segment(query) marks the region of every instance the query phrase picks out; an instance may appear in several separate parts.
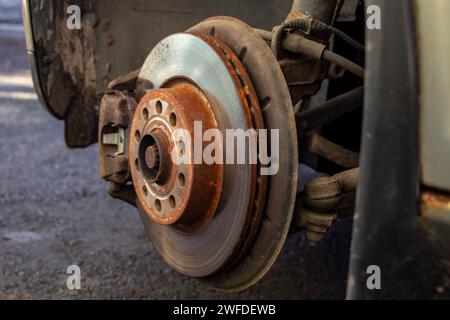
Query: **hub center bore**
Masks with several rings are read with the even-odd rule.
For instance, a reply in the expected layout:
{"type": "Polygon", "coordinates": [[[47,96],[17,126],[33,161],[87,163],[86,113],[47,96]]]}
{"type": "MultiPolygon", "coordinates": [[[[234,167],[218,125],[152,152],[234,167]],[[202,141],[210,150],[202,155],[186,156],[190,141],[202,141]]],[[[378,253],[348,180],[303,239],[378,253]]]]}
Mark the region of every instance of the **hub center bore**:
{"type": "Polygon", "coordinates": [[[159,172],[159,167],[160,163],[159,158],[159,150],[157,146],[158,145],[154,145],[147,147],[147,148],[145,152],[145,162],[148,168],[156,171],[159,172]]]}
{"type": "Polygon", "coordinates": [[[145,136],[141,139],[139,146],[138,162],[142,164],[142,175],[151,183],[156,183],[160,185],[165,183],[170,174],[172,164],[170,159],[169,148],[170,143],[162,130],[156,129],[156,130],[145,136]]]}
{"type": "Polygon", "coordinates": [[[131,172],[135,189],[139,203],[151,220],[155,223],[174,227],[183,232],[189,233],[196,232],[208,224],[214,215],[221,194],[223,175],[223,165],[219,164],[206,165],[194,163],[193,141],[194,123],[200,121],[204,130],[217,129],[218,127],[212,108],[207,99],[197,87],[185,81],[178,80],[164,88],[151,91],[142,98],[135,112],[133,119],[131,132],[134,133],[134,139],[130,139],[131,172]],[[175,164],[172,160],[172,154],[189,154],[190,160],[175,164]],[[187,133],[190,137],[176,135],[177,130],[187,133]]]}

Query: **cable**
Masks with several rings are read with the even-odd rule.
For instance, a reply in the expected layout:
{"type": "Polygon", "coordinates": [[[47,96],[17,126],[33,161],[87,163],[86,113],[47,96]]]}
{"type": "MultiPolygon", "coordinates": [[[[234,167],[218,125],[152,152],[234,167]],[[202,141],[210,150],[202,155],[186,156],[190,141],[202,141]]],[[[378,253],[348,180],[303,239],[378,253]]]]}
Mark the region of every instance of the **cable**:
{"type": "Polygon", "coordinates": [[[328,30],[333,33],[347,43],[356,49],[360,51],[364,51],[365,49],[365,47],[360,43],[342,31],[332,26],[328,26],[327,24],[327,30],[328,30]]]}
{"type": "Polygon", "coordinates": [[[323,59],[336,64],[346,69],[350,72],[354,74],[356,76],[363,79],[365,74],[365,69],[353,62],[348,59],[329,50],[325,50],[323,53],[322,57],[323,59]]]}
{"type": "Polygon", "coordinates": [[[280,56],[280,52],[282,48],[282,35],[286,29],[287,25],[286,23],[282,23],[279,28],[277,28],[273,34],[273,35],[271,43],[271,49],[277,60],[279,60],[280,56]]]}
{"type": "MultiPolygon", "coordinates": [[[[282,23],[279,29],[275,33],[273,37],[275,41],[274,46],[279,46],[280,38],[281,34],[288,28],[298,29],[308,35],[314,31],[328,31],[333,33],[347,43],[356,49],[362,51],[366,50],[363,45],[342,31],[319,20],[311,18],[298,18],[282,23]]],[[[277,48],[272,47],[273,53],[277,52],[277,48]]]]}
{"type": "Polygon", "coordinates": [[[306,38],[305,37],[293,34],[287,34],[282,44],[283,48],[288,51],[297,53],[305,55],[319,60],[323,59],[330,62],[334,63],[344,68],[355,75],[360,78],[364,78],[365,73],[365,69],[350,60],[327,49],[326,50],[326,45],[306,38]]]}

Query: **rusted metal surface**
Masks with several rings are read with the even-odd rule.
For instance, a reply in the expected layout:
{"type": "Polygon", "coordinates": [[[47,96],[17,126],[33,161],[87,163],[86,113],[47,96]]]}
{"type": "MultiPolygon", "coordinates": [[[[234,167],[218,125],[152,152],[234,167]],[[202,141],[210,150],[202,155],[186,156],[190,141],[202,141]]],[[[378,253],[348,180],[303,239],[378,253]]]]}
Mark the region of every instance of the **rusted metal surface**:
{"type": "Polygon", "coordinates": [[[136,82],[129,76],[120,77],[107,86],[110,91],[104,95],[99,111],[99,169],[101,177],[110,183],[107,193],[112,197],[124,201],[133,206],[136,206],[136,194],[131,184],[131,177],[129,163],[129,151],[130,123],[136,108],[137,103],[135,97],[134,89],[128,84],[136,82]]]}
{"type": "Polygon", "coordinates": [[[341,208],[347,208],[353,204],[354,207],[354,196],[358,186],[359,180],[360,169],[356,168],[348,171],[345,171],[331,177],[320,177],[313,180],[305,185],[305,190],[303,194],[303,203],[309,208],[321,212],[327,212],[339,210],[341,208]],[[351,201],[346,195],[353,195],[353,199],[351,201]],[[345,198],[343,203],[343,197],[345,198]]]}
{"type": "Polygon", "coordinates": [[[421,201],[421,213],[422,225],[431,243],[436,254],[441,261],[442,265],[448,276],[450,276],[450,236],[448,232],[450,225],[450,195],[447,193],[440,193],[433,191],[426,191],[422,194],[421,201]]]}
{"type": "Polygon", "coordinates": [[[264,212],[259,230],[252,245],[247,252],[247,258],[242,260],[233,268],[201,280],[222,290],[235,291],[243,290],[254,284],[266,274],[273,264],[283,245],[290,227],[296,191],[298,168],[297,140],[293,116],[292,105],[288,90],[282,73],[270,49],[262,38],[247,25],[235,19],[227,17],[216,17],[205,20],[190,30],[207,34],[213,34],[227,45],[234,52],[238,55],[240,61],[245,68],[254,86],[260,102],[266,128],[280,129],[280,150],[284,151],[280,158],[280,170],[277,175],[268,177],[268,188],[264,212]]]}
{"type": "Polygon", "coordinates": [[[109,187],[107,191],[108,194],[113,198],[121,200],[129,204],[134,207],[137,207],[136,200],[136,194],[133,186],[129,185],[118,184],[113,182],[112,182],[109,187]]]}
{"type": "MultiPolygon", "coordinates": [[[[322,43],[308,39],[300,34],[287,34],[284,41],[282,41],[282,48],[292,53],[296,53],[302,56],[307,56],[326,63],[334,63],[344,68],[359,78],[364,80],[365,73],[365,69],[356,63],[328,49],[322,43]]],[[[362,48],[360,44],[357,45],[362,48]]]]}
{"type": "Polygon", "coordinates": [[[279,61],[280,67],[281,67],[287,81],[292,99],[293,104],[297,104],[301,100],[306,97],[312,96],[319,91],[322,81],[327,77],[328,63],[304,56],[300,60],[298,56],[295,59],[291,58],[286,58],[279,61]],[[302,73],[298,71],[302,69],[302,73]]]}
{"type": "Polygon", "coordinates": [[[273,52],[279,61],[289,86],[293,104],[296,105],[304,99],[314,95],[318,93],[322,86],[322,82],[329,76],[329,69],[330,63],[321,57],[325,53],[330,40],[331,33],[323,28],[313,28],[311,23],[320,21],[320,23],[331,26],[335,23],[342,9],[343,0],[326,0],[322,1],[300,0],[293,1],[291,10],[286,19],[279,27],[274,28],[273,40],[271,46],[273,52]],[[294,23],[300,21],[309,21],[309,26],[304,30],[299,30],[299,26],[294,23]]]}
{"type": "MultiPolygon", "coordinates": [[[[181,273],[196,277],[205,277],[231,267],[251,243],[251,239],[257,232],[264,207],[266,178],[261,176],[259,165],[253,164],[224,166],[224,181],[218,207],[213,218],[200,229],[192,233],[181,229],[178,224],[167,226],[156,223],[145,214],[144,207],[140,210],[142,219],[155,246],[169,265],[181,273]]],[[[165,39],[152,50],[140,73],[140,80],[145,80],[154,85],[153,92],[169,88],[180,81],[189,81],[195,84],[204,94],[216,115],[222,115],[216,118],[220,129],[264,129],[264,124],[257,96],[245,69],[234,52],[217,38],[191,31],[193,34],[177,34],[165,39]],[[198,74],[197,68],[205,69],[205,74],[198,74]],[[180,63],[188,59],[191,63],[180,63]]],[[[204,201],[202,193],[211,177],[208,177],[192,183],[196,188],[197,205],[204,201]]],[[[188,107],[184,112],[193,112],[188,107]]]]}
{"type": "Polygon", "coordinates": [[[439,194],[435,192],[424,192],[422,196],[422,203],[426,206],[447,210],[450,210],[450,196],[448,195],[443,194],[439,194]]]}
{"type": "Polygon", "coordinates": [[[306,15],[322,21],[328,24],[331,24],[336,16],[336,7],[339,0],[324,0],[319,2],[316,0],[294,0],[292,5],[291,12],[301,12],[306,15]]]}
{"type": "Polygon", "coordinates": [[[306,134],[306,142],[308,151],[314,154],[322,157],[337,164],[346,169],[351,169],[355,168],[359,166],[359,154],[334,143],[326,139],[316,132],[311,132],[306,134]]]}
{"type": "Polygon", "coordinates": [[[316,246],[319,242],[323,240],[326,234],[339,216],[335,213],[329,213],[317,212],[301,207],[299,210],[299,215],[296,221],[297,225],[298,226],[306,229],[306,235],[309,242],[311,246],[316,246]]]}
{"type": "Polygon", "coordinates": [[[307,206],[311,209],[316,210],[322,212],[329,212],[333,210],[339,204],[340,200],[341,187],[340,180],[335,177],[320,177],[312,181],[305,185],[304,197],[304,201],[307,206]]]}
{"type": "Polygon", "coordinates": [[[359,87],[328,101],[321,105],[302,112],[296,115],[297,122],[299,130],[304,131],[309,131],[320,127],[362,107],[364,95],[364,87],[359,87]]]}
{"type": "Polygon", "coordinates": [[[91,19],[94,9],[94,3],[88,0],[68,1],[35,1],[31,8],[32,22],[34,34],[37,69],[43,93],[52,114],[66,122],[65,138],[68,146],[73,147],[82,147],[97,141],[97,113],[93,111],[99,102],[96,89],[97,74],[94,55],[95,41],[95,19],[91,19]],[[68,30],[66,22],[68,5],[78,5],[85,14],[81,30],[68,30]]]}
{"type": "MultiPolygon", "coordinates": [[[[194,85],[181,81],[165,88],[152,91],[141,99],[134,116],[131,130],[132,134],[130,141],[131,171],[136,192],[141,206],[152,221],[159,224],[172,226],[186,233],[197,232],[208,224],[215,214],[222,189],[223,171],[223,165],[219,164],[208,165],[204,163],[194,164],[194,152],[192,143],[180,140],[175,141],[173,131],[177,129],[186,129],[189,133],[192,142],[194,137],[194,124],[196,120],[202,123],[203,130],[217,129],[218,125],[211,107],[206,97],[194,85]],[[171,158],[172,151],[181,154],[189,152],[190,158],[189,163],[174,164],[171,158]]],[[[207,142],[203,141],[203,148],[207,146],[207,142]]]]}
{"type": "Polygon", "coordinates": [[[141,69],[136,69],[136,70],[129,73],[125,75],[121,76],[116,79],[115,79],[108,84],[108,89],[111,90],[133,91],[136,89],[138,77],[140,70],[141,69]]]}
{"type": "MultiPolygon", "coordinates": [[[[247,121],[254,130],[265,129],[265,126],[259,102],[255,90],[246,70],[237,56],[227,45],[217,38],[204,35],[200,33],[194,33],[209,44],[216,49],[217,54],[221,55],[224,61],[228,61],[227,66],[230,73],[233,77],[244,108],[247,121]]],[[[265,205],[268,179],[266,175],[261,175],[260,164],[252,166],[254,178],[252,182],[251,191],[252,196],[249,202],[247,212],[247,220],[246,227],[243,231],[243,236],[233,255],[230,259],[231,262],[227,265],[226,269],[231,269],[244,258],[249,248],[252,244],[255,236],[259,229],[262,216],[265,205]]]]}
{"type": "MultiPolygon", "coordinates": [[[[275,46],[280,48],[275,52],[289,88],[293,104],[295,105],[305,98],[314,95],[320,90],[322,82],[326,77],[328,73],[329,64],[325,61],[311,57],[312,56],[288,53],[282,50],[283,48],[282,43],[284,39],[283,31],[278,28],[274,31],[273,43],[280,43],[275,46]]],[[[318,18],[317,14],[322,18],[322,14],[333,16],[335,9],[335,0],[330,1],[324,1],[325,5],[307,4],[305,8],[303,0],[298,3],[294,2],[292,9],[284,23],[303,17],[313,17],[318,18]],[[323,9],[321,13],[316,11],[310,12],[308,8],[316,7],[315,8],[321,7],[323,9]]],[[[322,34],[302,35],[306,43],[316,43],[315,41],[324,48],[329,39],[329,34],[323,32],[322,34]]]]}
{"type": "Polygon", "coordinates": [[[337,219],[352,216],[354,211],[356,196],[356,191],[358,186],[360,169],[356,168],[351,170],[342,172],[336,175],[329,177],[320,177],[313,180],[306,184],[304,191],[296,202],[295,216],[293,226],[293,231],[297,231],[298,227],[307,229],[307,237],[311,244],[315,245],[322,240],[331,226],[337,219]]]}
{"type": "Polygon", "coordinates": [[[360,173],[360,168],[354,168],[354,169],[342,172],[335,175],[334,177],[338,178],[341,184],[342,190],[344,192],[352,192],[358,189],[360,173]]]}
{"type": "Polygon", "coordinates": [[[112,91],[103,97],[100,109],[99,124],[99,163],[100,175],[105,180],[119,184],[125,184],[130,178],[129,166],[128,162],[129,154],[126,146],[129,138],[129,124],[136,106],[136,102],[132,96],[129,96],[119,91],[112,91]],[[115,140],[107,139],[109,137],[117,138],[115,140]]]}

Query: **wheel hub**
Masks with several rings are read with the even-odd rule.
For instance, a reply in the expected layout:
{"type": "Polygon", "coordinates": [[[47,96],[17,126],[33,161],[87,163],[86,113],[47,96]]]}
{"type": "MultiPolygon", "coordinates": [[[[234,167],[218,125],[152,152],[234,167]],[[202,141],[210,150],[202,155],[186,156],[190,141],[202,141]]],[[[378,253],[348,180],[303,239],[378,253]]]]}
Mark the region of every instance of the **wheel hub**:
{"type": "Polygon", "coordinates": [[[217,122],[209,102],[200,90],[194,85],[186,81],[176,81],[163,88],[149,92],[141,100],[137,107],[132,123],[132,133],[134,137],[130,143],[130,153],[133,158],[131,166],[131,170],[133,181],[139,201],[148,217],[155,223],[160,225],[171,226],[182,232],[188,233],[197,232],[208,224],[213,217],[219,200],[222,188],[223,170],[223,165],[219,164],[208,165],[202,164],[194,164],[194,155],[190,138],[194,131],[194,122],[200,122],[205,130],[217,129],[217,122]],[[180,163],[174,163],[173,159],[174,155],[184,157],[187,161],[180,163]],[[177,130],[183,133],[187,133],[187,136],[177,134],[177,130]]]}

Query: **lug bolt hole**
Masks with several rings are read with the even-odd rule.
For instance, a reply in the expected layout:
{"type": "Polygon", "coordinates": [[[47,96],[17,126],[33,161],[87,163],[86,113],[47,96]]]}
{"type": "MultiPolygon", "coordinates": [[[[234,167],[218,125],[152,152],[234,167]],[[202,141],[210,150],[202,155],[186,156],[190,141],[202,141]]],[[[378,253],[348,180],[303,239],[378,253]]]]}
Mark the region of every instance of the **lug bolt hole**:
{"type": "Polygon", "coordinates": [[[155,202],[155,206],[157,211],[160,212],[162,208],[161,203],[161,202],[158,198],[155,202]]]}
{"type": "Polygon", "coordinates": [[[146,121],[148,121],[149,117],[149,112],[147,108],[144,108],[143,111],[143,119],[146,121]]]}
{"type": "Polygon", "coordinates": [[[175,113],[171,113],[170,116],[169,121],[170,119],[170,123],[174,128],[177,124],[177,118],[175,113]]]}
{"type": "Polygon", "coordinates": [[[179,185],[182,187],[186,186],[185,185],[185,178],[184,174],[180,173],[178,176],[179,185]]]}
{"type": "Polygon", "coordinates": [[[141,134],[140,134],[139,130],[136,130],[135,135],[135,139],[138,143],[139,142],[141,138],[141,134]]]}
{"type": "Polygon", "coordinates": [[[162,112],[162,105],[161,101],[157,101],[156,104],[155,109],[156,107],[156,112],[159,114],[163,113],[162,112]]]}
{"type": "Polygon", "coordinates": [[[175,209],[176,205],[176,202],[174,196],[170,196],[169,199],[169,203],[171,208],[174,209],[175,209]]]}
{"type": "Polygon", "coordinates": [[[178,143],[178,153],[180,157],[184,156],[185,152],[186,146],[183,140],[180,140],[178,143]]]}
{"type": "Polygon", "coordinates": [[[148,195],[148,191],[146,186],[143,186],[143,192],[145,195],[146,197],[148,195]]]}

